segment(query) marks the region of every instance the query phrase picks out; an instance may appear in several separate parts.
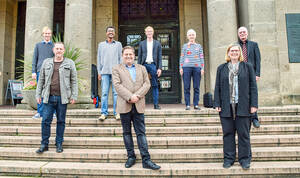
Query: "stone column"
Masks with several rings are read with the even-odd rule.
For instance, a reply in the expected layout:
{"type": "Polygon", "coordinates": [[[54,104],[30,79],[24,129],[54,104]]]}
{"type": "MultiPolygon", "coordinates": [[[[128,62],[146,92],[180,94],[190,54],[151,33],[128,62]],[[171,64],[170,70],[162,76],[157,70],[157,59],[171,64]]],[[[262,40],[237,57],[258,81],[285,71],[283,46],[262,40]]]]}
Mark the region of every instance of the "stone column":
{"type": "MultiPolygon", "coordinates": [[[[284,71],[286,67],[282,67],[285,65],[280,65],[280,61],[287,61],[287,59],[282,60],[281,58],[279,61],[278,52],[278,44],[283,43],[281,40],[277,45],[277,38],[276,17],[275,0],[267,0],[261,1],[251,0],[247,0],[246,8],[248,12],[248,21],[244,24],[247,26],[249,33],[249,40],[256,41],[259,46],[261,54],[261,77],[258,83],[259,105],[277,105],[282,104],[280,89],[280,84],[281,70],[284,71]]],[[[288,81],[285,86],[291,88],[293,80],[286,80],[288,81]]],[[[284,38],[286,39],[286,35],[284,38]]]]}
{"type": "Polygon", "coordinates": [[[17,11],[17,0],[0,0],[0,105],[1,105],[6,103],[5,98],[8,80],[10,79],[14,79],[15,75],[15,45],[16,37],[17,11]]]}
{"type": "Polygon", "coordinates": [[[82,89],[79,93],[80,96],[78,102],[81,103],[91,103],[90,95],[91,85],[91,75],[92,53],[92,20],[93,0],[66,0],[65,13],[65,22],[64,43],[71,43],[71,46],[79,48],[81,52],[80,60],[84,63],[84,69],[79,71],[78,72],[78,77],[80,81],[78,86],[82,89]]]}
{"type": "MultiPolygon", "coordinates": [[[[26,66],[31,66],[32,62],[32,58],[34,49],[36,43],[42,40],[42,30],[44,26],[47,26],[52,29],[53,25],[53,16],[54,0],[27,0],[26,19],[25,39],[24,64],[26,66]]],[[[24,75],[26,79],[27,75],[31,75],[31,70],[30,72],[28,68],[24,75]]]]}
{"type": "Polygon", "coordinates": [[[227,46],[232,43],[237,41],[237,22],[236,7],[235,0],[207,0],[207,15],[208,19],[209,49],[209,74],[207,73],[206,75],[210,75],[211,80],[210,81],[212,92],[214,91],[216,75],[217,67],[221,64],[225,62],[225,55],[227,46]]]}

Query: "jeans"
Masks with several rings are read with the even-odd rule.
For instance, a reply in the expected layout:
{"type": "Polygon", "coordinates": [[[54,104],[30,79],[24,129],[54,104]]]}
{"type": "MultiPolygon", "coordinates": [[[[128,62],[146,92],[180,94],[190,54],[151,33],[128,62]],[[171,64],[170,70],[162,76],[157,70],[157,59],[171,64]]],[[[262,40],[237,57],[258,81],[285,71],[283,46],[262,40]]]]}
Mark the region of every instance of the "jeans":
{"type": "Polygon", "coordinates": [[[65,120],[66,116],[67,104],[62,104],[61,101],[61,97],[59,96],[54,96],[50,95],[49,98],[48,103],[44,103],[43,113],[42,126],[42,139],[41,144],[48,145],[49,143],[49,138],[51,134],[51,125],[53,118],[53,112],[56,111],[57,118],[56,135],[56,144],[62,144],[63,140],[64,133],[65,127],[65,120]]]}
{"type": "Polygon", "coordinates": [[[158,81],[156,65],[153,63],[151,64],[144,64],[144,67],[145,65],[147,71],[151,76],[151,84],[152,88],[153,102],[154,105],[158,105],[159,95],[158,85],[158,81]]]}
{"type": "MultiPolygon", "coordinates": [[[[43,103],[43,98],[41,98],[41,104],[37,104],[37,111],[40,115],[40,117],[43,117],[43,108],[44,104],[43,103]]],[[[38,84],[39,76],[40,72],[37,72],[36,75],[36,79],[38,84]]],[[[57,112],[54,110],[53,114],[54,114],[57,112]]]]}
{"type": "Polygon", "coordinates": [[[120,114],[123,131],[123,138],[127,153],[128,158],[136,158],[134,150],[134,144],[132,136],[131,127],[131,122],[133,122],[134,129],[136,134],[138,146],[142,159],[143,162],[150,160],[150,155],[148,151],[148,146],[145,133],[145,129],[144,114],[142,113],[138,113],[134,104],[133,103],[132,110],[129,112],[124,114],[120,114]]]}
{"type": "MultiPolygon", "coordinates": [[[[43,97],[41,103],[42,104],[37,104],[37,111],[40,115],[42,118],[43,114],[43,97]]],[[[37,72],[36,75],[36,79],[38,84],[39,76],[40,72],[37,72]]]]}
{"type": "Polygon", "coordinates": [[[184,90],[184,94],[185,102],[186,106],[190,106],[190,90],[191,78],[193,78],[193,87],[194,93],[193,104],[194,106],[198,105],[199,101],[200,88],[201,74],[201,68],[197,67],[183,67],[183,76],[184,90]]]}
{"type": "Polygon", "coordinates": [[[108,115],[108,97],[109,93],[110,85],[112,86],[113,104],[113,113],[114,115],[118,114],[116,112],[117,94],[117,93],[112,83],[112,75],[110,74],[104,74],[102,75],[101,76],[101,85],[102,89],[101,100],[101,114],[108,115]]]}

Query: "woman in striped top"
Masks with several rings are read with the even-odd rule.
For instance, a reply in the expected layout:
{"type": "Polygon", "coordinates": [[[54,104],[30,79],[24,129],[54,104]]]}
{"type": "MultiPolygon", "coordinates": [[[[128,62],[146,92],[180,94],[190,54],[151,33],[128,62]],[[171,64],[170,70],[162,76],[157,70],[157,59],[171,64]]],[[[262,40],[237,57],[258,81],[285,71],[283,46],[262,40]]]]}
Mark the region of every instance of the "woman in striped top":
{"type": "Polygon", "coordinates": [[[184,44],[181,51],[180,62],[180,75],[182,75],[184,86],[184,95],[186,107],[186,110],[190,110],[190,90],[191,78],[193,78],[194,97],[193,100],[194,109],[196,110],[200,110],[200,107],[198,105],[199,101],[200,85],[201,77],[204,73],[204,58],[203,49],[201,45],[196,43],[195,41],[196,37],[196,33],[193,29],[189,29],[187,32],[187,37],[189,41],[188,43],[184,44]]]}

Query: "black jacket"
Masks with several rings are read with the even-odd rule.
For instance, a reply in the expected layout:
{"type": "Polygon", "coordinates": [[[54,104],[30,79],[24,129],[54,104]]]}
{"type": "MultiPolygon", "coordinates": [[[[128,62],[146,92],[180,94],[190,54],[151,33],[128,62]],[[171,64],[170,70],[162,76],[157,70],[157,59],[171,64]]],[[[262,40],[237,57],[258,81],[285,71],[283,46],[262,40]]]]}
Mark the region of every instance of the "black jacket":
{"type": "MultiPolygon", "coordinates": [[[[162,48],[160,42],[156,40],[153,40],[153,61],[155,64],[157,69],[162,69],[162,48]]],[[[145,40],[140,42],[138,52],[138,64],[144,65],[147,57],[147,40],[145,40]]]]}
{"type": "MultiPolygon", "coordinates": [[[[253,41],[247,40],[246,44],[247,46],[248,62],[252,64],[253,68],[254,66],[255,75],[260,77],[260,69],[261,57],[259,48],[257,43],[253,41]]],[[[241,41],[239,41],[239,42],[242,48],[242,44],[243,45],[241,41]]]]}
{"type": "MultiPolygon", "coordinates": [[[[238,97],[237,116],[251,116],[250,107],[258,107],[258,97],[256,81],[255,74],[252,65],[244,62],[240,62],[239,66],[238,77],[238,97]]],[[[229,74],[228,63],[224,63],[219,66],[217,70],[217,74],[216,79],[214,95],[214,107],[221,107],[220,117],[231,117],[230,106],[231,108],[230,101],[229,78],[229,74]]]]}

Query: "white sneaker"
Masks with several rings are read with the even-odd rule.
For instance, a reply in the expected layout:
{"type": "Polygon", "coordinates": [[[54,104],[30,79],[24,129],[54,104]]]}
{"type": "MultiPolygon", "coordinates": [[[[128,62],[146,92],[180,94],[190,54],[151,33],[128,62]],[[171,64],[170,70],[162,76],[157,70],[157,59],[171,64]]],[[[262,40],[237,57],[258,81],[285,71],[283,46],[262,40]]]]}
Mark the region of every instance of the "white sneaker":
{"type": "Polygon", "coordinates": [[[120,114],[116,114],[115,117],[116,120],[120,120],[120,114]]]}
{"type": "Polygon", "coordinates": [[[40,119],[41,117],[39,113],[37,113],[31,118],[36,119],[40,119]]]}
{"type": "Polygon", "coordinates": [[[56,119],[57,118],[55,113],[54,115],[53,113],[53,119],[56,119]]]}
{"type": "Polygon", "coordinates": [[[100,120],[104,121],[105,120],[107,116],[103,114],[99,117],[99,121],[100,120]]]}

